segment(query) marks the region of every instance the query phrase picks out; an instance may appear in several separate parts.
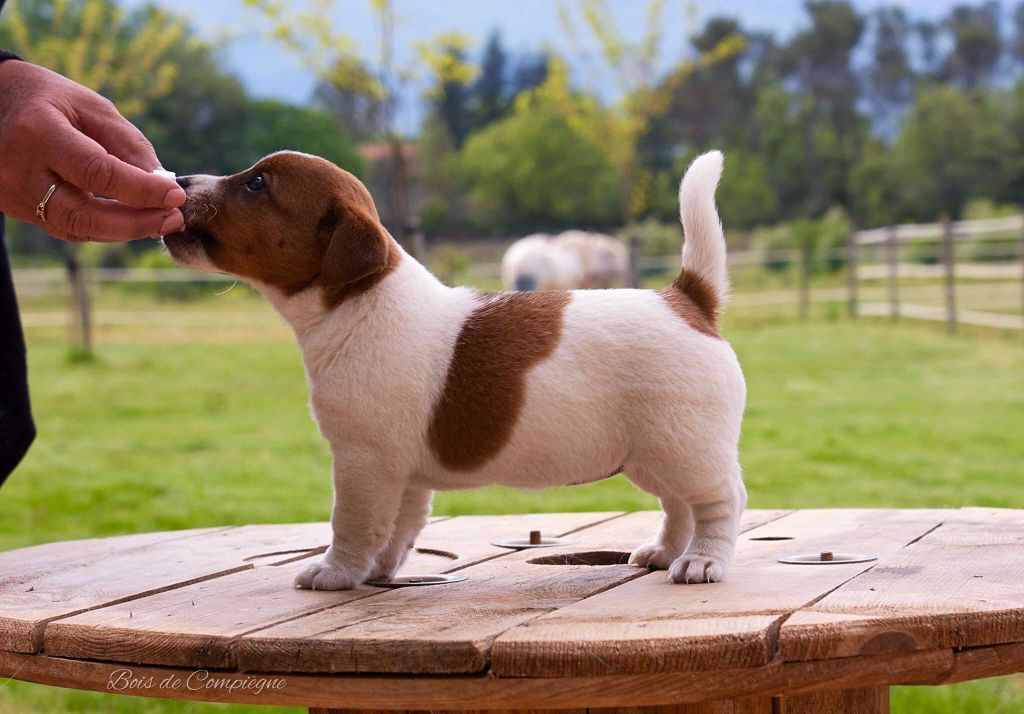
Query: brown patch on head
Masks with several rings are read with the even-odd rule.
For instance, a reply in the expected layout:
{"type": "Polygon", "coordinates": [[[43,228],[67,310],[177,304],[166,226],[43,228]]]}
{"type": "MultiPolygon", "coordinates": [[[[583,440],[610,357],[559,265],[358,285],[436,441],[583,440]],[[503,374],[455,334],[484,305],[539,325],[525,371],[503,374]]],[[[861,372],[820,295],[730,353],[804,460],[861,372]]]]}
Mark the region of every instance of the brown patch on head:
{"type": "Polygon", "coordinates": [[[526,398],[526,376],[529,369],[553,353],[560,340],[564,310],[572,298],[567,291],[481,295],[482,305],[469,316],[462,327],[448,371],[444,390],[434,410],[428,434],[430,446],[441,464],[454,471],[466,472],[478,468],[498,454],[510,437],[526,398]]]}
{"type": "Polygon", "coordinates": [[[675,313],[694,329],[706,335],[721,339],[718,327],[719,298],[713,287],[703,278],[684,267],[671,286],[658,292],[675,313]]]}
{"type": "Polygon", "coordinates": [[[289,296],[315,285],[322,287],[326,306],[332,307],[372,287],[394,269],[402,257],[397,245],[381,224],[371,196],[357,177],[318,157],[288,151],[267,156],[247,171],[229,177],[183,177],[187,195],[185,232],[164,239],[173,256],[186,255],[180,244],[200,245],[206,260],[216,269],[276,287],[289,296]]]}

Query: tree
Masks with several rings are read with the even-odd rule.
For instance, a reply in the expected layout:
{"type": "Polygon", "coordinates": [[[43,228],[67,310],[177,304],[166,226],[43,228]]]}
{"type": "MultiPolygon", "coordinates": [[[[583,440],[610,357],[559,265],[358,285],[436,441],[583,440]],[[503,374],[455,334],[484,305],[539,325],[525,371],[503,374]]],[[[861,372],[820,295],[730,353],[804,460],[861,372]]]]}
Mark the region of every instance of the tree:
{"type": "MultiPolygon", "coordinates": [[[[584,0],[581,5],[583,23],[599,45],[605,68],[613,78],[621,98],[606,108],[593,95],[572,91],[564,62],[551,62],[547,80],[526,99],[539,107],[550,107],[563,114],[572,128],[593,145],[604,147],[618,175],[620,217],[627,227],[648,208],[654,175],[642,167],[639,154],[641,140],[647,133],[653,120],[667,111],[672,89],[686,79],[696,66],[693,62],[679,62],[671,71],[667,81],[659,81],[657,62],[664,26],[662,22],[664,0],[651,0],[647,7],[645,33],[640,39],[631,41],[619,33],[616,22],[604,0],[584,0]]],[[[704,63],[711,63],[733,55],[743,48],[743,38],[732,33],[699,59],[704,63]]],[[[570,43],[577,43],[576,23],[566,6],[560,6],[563,25],[570,43]]]]}
{"type": "Polygon", "coordinates": [[[915,220],[934,221],[940,212],[947,211],[955,218],[960,215],[970,197],[994,195],[1007,183],[1010,166],[1007,158],[1015,155],[1016,145],[1005,121],[1006,111],[996,96],[989,94],[971,96],[951,86],[937,86],[920,90],[893,147],[891,169],[897,177],[905,216],[915,220]]]}
{"type": "Polygon", "coordinates": [[[290,149],[318,155],[359,176],[363,170],[362,160],[334,117],[322,110],[296,106],[274,100],[257,100],[250,105],[248,116],[242,135],[242,149],[245,157],[240,168],[253,164],[268,153],[284,149],[290,149]]]}
{"type": "MultiPolygon", "coordinates": [[[[390,179],[392,206],[381,206],[382,217],[390,215],[390,223],[412,252],[416,252],[410,242],[415,223],[411,192],[411,176],[406,140],[398,126],[397,115],[419,66],[426,63],[441,82],[469,81],[473,73],[449,50],[465,41],[454,33],[446,33],[434,42],[421,44],[419,62],[405,67],[397,67],[394,60],[396,14],[392,0],[369,0],[378,22],[380,49],[375,63],[368,62],[359,53],[356,41],[335,26],[331,18],[342,5],[341,0],[311,0],[301,3],[278,0],[245,0],[245,4],[258,10],[271,22],[270,36],[300,57],[323,82],[336,89],[336,102],[348,110],[365,108],[373,134],[386,142],[390,152],[390,179]]],[[[347,118],[352,119],[353,111],[346,111],[347,118]]]]}
{"type": "Polygon", "coordinates": [[[247,166],[247,158],[242,145],[242,131],[249,121],[250,101],[241,82],[223,70],[223,66],[208,45],[191,36],[188,40],[172,47],[166,56],[178,66],[188,67],[189,81],[176,83],[168,94],[150,101],[136,121],[139,127],[153,143],[164,165],[180,175],[195,173],[220,174],[233,173],[247,166]]]}
{"type": "Polygon", "coordinates": [[[947,73],[965,89],[974,89],[987,83],[999,61],[1002,49],[1000,31],[1001,4],[996,0],[991,0],[978,7],[956,6],[946,21],[953,40],[953,50],[947,61],[947,73]]]}
{"type": "Polygon", "coordinates": [[[480,74],[470,89],[471,115],[471,129],[479,129],[505,116],[510,108],[510,99],[508,92],[510,84],[509,71],[509,56],[502,43],[501,34],[495,30],[489,35],[480,64],[480,74]]]}
{"type": "Polygon", "coordinates": [[[851,57],[862,36],[865,21],[846,0],[806,0],[805,7],[811,19],[811,27],[795,35],[783,51],[783,69],[797,91],[799,133],[803,144],[805,166],[810,172],[810,192],[804,207],[811,216],[819,216],[833,203],[845,204],[849,170],[859,156],[865,128],[856,108],[860,93],[859,83],[852,67],[851,57]]]}
{"type": "Polygon", "coordinates": [[[107,97],[128,119],[138,115],[149,102],[171,92],[179,73],[179,67],[168,59],[169,52],[186,34],[185,23],[150,5],[128,14],[112,0],[24,0],[11,6],[5,15],[6,27],[0,38],[15,51],[107,97]]]}
{"type": "Polygon", "coordinates": [[[456,147],[461,146],[470,128],[468,83],[478,75],[478,68],[466,62],[467,38],[457,33],[444,33],[429,43],[418,43],[417,48],[421,60],[431,73],[432,85],[427,94],[433,110],[444,124],[456,147]]]}
{"type": "Polygon", "coordinates": [[[898,6],[879,8],[872,16],[873,33],[870,64],[866,74],[866,84],[867,96],[875,116],[876,125],[884,136],[892,136],[897,128],[895,120],[905,108],[910,99],[914,84],[915,77],[911,67],[906,42],[911,33],[911,24],[905,12],[898,6]]]}
{"type": "Polygon", "coordinates": [[[616,219],[617,178],[609,159],[602,149],[581,137],[555,109],[520,104],[513,114],[470,136],[459,158],[460,173],[476,218],[483,225],[496,225],[502,231],[546,229],[564,226],[606,225],[616,219]]]}

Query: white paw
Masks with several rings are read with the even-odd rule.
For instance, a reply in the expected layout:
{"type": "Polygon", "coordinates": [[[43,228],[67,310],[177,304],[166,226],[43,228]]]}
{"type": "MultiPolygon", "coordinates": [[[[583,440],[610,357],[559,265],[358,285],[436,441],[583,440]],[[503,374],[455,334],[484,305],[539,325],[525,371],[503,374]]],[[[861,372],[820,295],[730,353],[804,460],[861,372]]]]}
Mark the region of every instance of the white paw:
{"type": "Polygon", "coordinates": [[[347,590],[352,589],[361,583],[363,579],[349,569],[330,564],[321,560],[309,564],[294,578],[294,585],[298,588],[316,590],[347,590]]]}
{"type": "Polygon", "coordinates": [[[657,543],[650,543],[639,546],[632,554],[629,559],[628,564],[662,570],[668,569],[676,557],[679,551],[671,552],[663,546],[657,543]]]}
{"type": "Polygon", "coordinates": [[[720,581],[726,574],[728,567],[726,563],[721,559],[694,553],[685,553],[672,563],[668,573],[668,578],[677,583],[711,583],[720,581]]]}

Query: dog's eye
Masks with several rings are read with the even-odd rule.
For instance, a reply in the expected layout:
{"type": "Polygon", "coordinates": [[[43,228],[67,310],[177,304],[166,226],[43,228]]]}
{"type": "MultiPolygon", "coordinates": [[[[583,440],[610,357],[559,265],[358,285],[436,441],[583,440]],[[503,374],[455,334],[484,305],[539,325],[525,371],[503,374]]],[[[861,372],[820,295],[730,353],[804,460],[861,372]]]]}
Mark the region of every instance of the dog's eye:
{"type": "Polygon", "coordinates": [[[266,182],[263,175],[256,175],[246,181],[245,186],[248,191],[255,193],[260,193],[266,191],[266,182]]]}

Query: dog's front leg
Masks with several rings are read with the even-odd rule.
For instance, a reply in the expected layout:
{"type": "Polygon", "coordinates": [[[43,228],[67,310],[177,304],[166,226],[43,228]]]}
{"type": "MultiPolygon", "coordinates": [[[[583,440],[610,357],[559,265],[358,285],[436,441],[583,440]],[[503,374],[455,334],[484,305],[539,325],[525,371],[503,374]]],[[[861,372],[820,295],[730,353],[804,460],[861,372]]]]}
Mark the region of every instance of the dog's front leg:
{"type": "Polygon", "coordinates": [[[352,589],[366,580],[378,554],[386,545],[397,520],[402,495],[405,489],[405,478],[383,463],[359,463],[349,459],[339,459],[336,455],[334,465],[334,503],[331,519],[333,535],[332,542],[322,560],[310,564],[295,577],[295,585],[300,588],[319,590],[341,590],[352,589]]]}
{"type": "Polygon", "coordinates": [[[430,514],[433,491],[426,489],[409,486],[404,492],[396,524],[387,545],[378,555],[369,580],[390,580],[405,561],[414,545],[416,538],[425,525],[430,514]]]}

